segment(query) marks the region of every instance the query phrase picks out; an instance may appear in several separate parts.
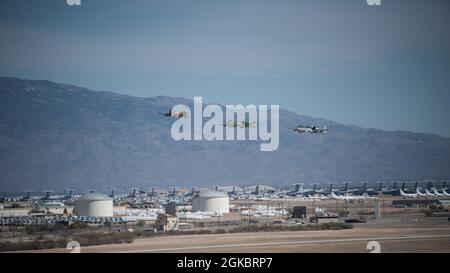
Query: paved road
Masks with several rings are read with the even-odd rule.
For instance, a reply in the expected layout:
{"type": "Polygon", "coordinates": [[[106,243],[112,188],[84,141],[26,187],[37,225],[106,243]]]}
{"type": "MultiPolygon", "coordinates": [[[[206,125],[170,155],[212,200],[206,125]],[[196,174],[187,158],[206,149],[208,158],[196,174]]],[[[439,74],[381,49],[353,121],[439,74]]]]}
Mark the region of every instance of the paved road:
{"type": "Polygon", "coordinates": [[[137,250],[117,251],[114,253],[139,253],[162,252],[180,252],[191,251],[220,249],[233,248],[245,248],[249,247],[254,248],[271,248],[275,246],[301,245],[324,244],[348,243],[357,242],[365,242],[376,241],[380,242],[387,241],[394,241],[403,240],[410,241],[429,240],[433,240],[450,239],[450,235],[424,235],[420,236],[400,236],[378,237],[366,237],[356,238],[336,239],[314,240],[305,240],[273,242],[261,243],[230,244],[211,245],[203,246],[175,247],[173,248],[165,248],[142,250],[137,250]]]}
{"type": "MultiPolygon", "coordinates": [[[[81,246],[81,253],[96,253],[100,252],[115,253],[146,253],[169,252],[185,253],[189,252],[200,253],[250,253],[255,252],[259,253],[276,252],[284,253],[289,252],[297,253],[302,252],[326,252],[330,253],[353,252],[369,252],[366,247],[369,241],[379,241],[383,252],[450,252],[450,225],[445,227],[429,228],[357,228],[345,230],[270,232],[223,234],[195,235],[161,236],[136,239],[132,244],[119,244],[92,246],[81,246]]],[[[33,250],[29,252],[69,252],[65,249],[33,250]]]]}

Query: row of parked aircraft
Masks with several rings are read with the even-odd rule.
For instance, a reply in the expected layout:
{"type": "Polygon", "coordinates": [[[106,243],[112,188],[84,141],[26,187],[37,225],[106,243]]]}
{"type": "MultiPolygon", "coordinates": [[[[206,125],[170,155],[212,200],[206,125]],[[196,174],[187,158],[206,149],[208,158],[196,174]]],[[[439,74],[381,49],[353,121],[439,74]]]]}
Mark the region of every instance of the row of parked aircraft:
{"type": "Polygon", "coordinates": [[[441,183],[440,185],[436,184],[433,186],[432,182],[428,182],[423,188],[423,194],[421,191],[423,187],[419,187],[419,182],[416,182],[412,188],[410,182],[395,182],[386,187],[387,183],[381,182],[375,186],[371,184],[370,188],[368,183],[363,183],[357,186],[350,187],[350,183],[344,183],[343,186],[336,187],[332,182],[324,187],[318,184],[313,184],[311,188],[305,188],[303,184],[294,184],[295,188],[292,190],[268,188],[261,189],[257,186],[236,189],[233,185],[232,190],[220,189],[216,188],[216,190],[221,190],[227,192],[231,199],[245,200],[246,199],[254,199],[258,201],[262,201],[274,199],[292,198],[303,199],[308,201],[313,200],[334,199],[339,200],[361,200],[372,199],[379,195],[384,195],[418,197],[448,197],[446,182],[441,183]]]}
{"type": "MultiPolygon", "coordinates": [[[[379,182],[377,186],[371,185],[364,183],[351,187],[349,182],[338,186],[332,183],[325,185],[313,184],[310,188],[305,188],[303,183],[294,184],[294,189],[292,190],[261,185],[246,187],[231,186],[227,187],[216,187],[215,190],[226,192],[232,199],[247,199],[264,200],[288,198],[304,198],[308,200],[334,199],[351,200],[367,199],[379,195],[387,195],[400,196],[412,198],[431,197],[450,197],[446,182],[429,182],[397,182],[389,183],[388,187],[386,182],[379,182]]],[[[136,188],[129,193],[116,194],[113,188],[110,195],[116,202],[123,202],[140,204],[145,203],[157,203],[163,205],[170,202],[174,202],[178,204],[184,204],[189,202],[198,190],[192,187],[192,190],[180,192],[175,188],[168,191],[155,191],[154,187],[151,191],[145,191],[136,188]]],[[[7,198],[4,192],[0,198],[0,202],[9,199],[9,201],[25,201],[43,203],[54,201],[70,202],[78,198],[79,194],[75,195],[72,190],[67,190],[62,194],[52,194],[51,190],[37,195],[29,191],[25,195],[7,198]]]]}
{"type": "Polygon", "coordinates": [[[369,187],[367,182],[355,187],[349,187],[350,183],[346,183],[342,186],[336,187],[331,183],[323,187],[318,184],[314,184],[311,188],[304,188],[304,184],[295,184],[294,190],[270,189],[259,190],[258,186],[252,191],[243,189],[237,192],[233,186],[233,191],[228,191],[228,195],[233,199],[244,199],[267,200],[275,198],[302,198],[310,200],[332,199],[347,200],[356,200],[371,199],[378,195],[386,195],[412,197],[448,197],[446,181],[439,185],[436,184],[433,186],[432,182],[428,182],[423,188],[419,186],[419,182],[416,182],[412,188],[410,183],[402,182],[404,183],[395,182],[389,186],[385,186],[386,183],[381,182],[376,186],[369,187]]]}
{"type": "Polygon", "coordinates": [[[21,202],[29,202],[42,203],[55,201],[64,200],[69,201],[77,198],[81,196],[73,194],[73,190],[68,190],[64,191],[64,194],[59,194],[55,195],[55,194],[52,195],[53,191],[38,192],[34,192],[30,190],[29,190],[24,195],[12,197],[8,197],[6,196],[6,192],[3,192],[1,197],[0,198],[0,202],[10,201],[21,202]]]}
{"type": "Polygon", "coordinates": [[[319,188],[318,184],[314,184],[312,188],[305,189],[302,184],[295,184],[295,189],[285,193],[289,196],[305,196],[317,194],[323,194],[330,195],[333,193],[336,195],[370,195],[368,196],[384,194],[388,195],[416,194],[419,196],[446,196],[447,192],[447,187],[446,180],[439,185],[435,184],[433,187],[433,182],[428,181],[424,187],[419,187],[419,182],[414,182],[414,186],[411,188],[411,183],[403,182],[402,183],[396,182],[387,187],[385,182],[379,182],[377,186],[368,187],[368,183],[363,183],[359,186],[350,188],[348,183],[344,183],[344,186],[340,188],[334,188],[334,184],[330,183],[326,188],[319,188]],[[420,191],[423,190],[423,193],[420,191]]]}
{"type": "Polygon", "coordinates": [[[425,197],[450,197],[450,194],[445,190],[447,189],[442,189],[440,193],[436,188],[433,188],[431,193],[428,189],[425,189],[425,192],[422,192],[418,189],[417,188],[415,193],[405,193],[401,188],[400,191],[400,195],[406,197],[414,198],[425,197]]]}

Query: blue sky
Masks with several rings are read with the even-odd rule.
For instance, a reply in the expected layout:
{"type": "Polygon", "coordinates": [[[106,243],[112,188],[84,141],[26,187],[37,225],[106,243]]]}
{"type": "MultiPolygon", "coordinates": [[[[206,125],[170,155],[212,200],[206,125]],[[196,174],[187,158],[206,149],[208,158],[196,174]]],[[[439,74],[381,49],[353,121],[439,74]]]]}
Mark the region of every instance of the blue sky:
{"type": "Polygon", "coordinates": [[[296,0],[289,1],[241,0],[121,1],[83,0],[80,7],[68,6],[64,0],[0,0],[0,75],[65,82],[98,90],[106,90],[144,97],[162,95],[188,97],[203,96],[204,101],[234,104],[279,104],[282,108],[306,115],[325,118],[344,123],[389,130],[398,129],[439,134],[450,137],[450,0],[383,0],[380,7],[369,7],[364,0],[296,0]]]}

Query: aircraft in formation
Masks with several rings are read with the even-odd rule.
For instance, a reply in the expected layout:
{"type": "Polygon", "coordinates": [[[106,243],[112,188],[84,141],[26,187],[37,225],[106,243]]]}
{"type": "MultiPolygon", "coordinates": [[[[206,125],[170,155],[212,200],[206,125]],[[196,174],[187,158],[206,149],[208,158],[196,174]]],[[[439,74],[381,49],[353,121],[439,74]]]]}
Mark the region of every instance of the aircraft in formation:
{"type": "Polygon", "coordinates": [[[169,112],[165,113],[159,112],[159,114],[163,115],[165,117],[182,118],[184,118],[188,116],[187,112],[183,111],[179,112],[177,112],[170,110],[169,112]]]}
{"type": "Polygon", "coordinates": [[[293,131],[300,134],[305,133],[317,134],[318,133],[327,133],[328,131],[327,127],[326,126],[322,129],[316,126],[312,126],[308,125],[306,126],[300,125],[295,128],[292,128],[293,131]]]}
{"type": "Polygon", "coordinates": [[[253,122],[237,121],[228,120],[224,125],[224,127],[226,127],[233,128],[231,127],[238,128],[256,128],[256,122],[253,122]]]}
{"type": "MultiPolygon", "coordinates": [[[[328,132],[328,128],[326,126],[322,129],[316,126],[306,125],[308,126],[299,125],[295,128],[291,128],[293,131],[300,134],[305,133],[317,134],[319,133],[323,134],[328,132]]],[[[224,127],[235,128],[256,128],[257,123],[254,120],[253,122],[239,121],[228,120],[224,125],[224,127]]],[[[158,112],[165,117],[182,118],[184,118],[188,116],[187,112],[183,111],[181,112],[177,112],[170,110],[168,113],[158,112]]]]}

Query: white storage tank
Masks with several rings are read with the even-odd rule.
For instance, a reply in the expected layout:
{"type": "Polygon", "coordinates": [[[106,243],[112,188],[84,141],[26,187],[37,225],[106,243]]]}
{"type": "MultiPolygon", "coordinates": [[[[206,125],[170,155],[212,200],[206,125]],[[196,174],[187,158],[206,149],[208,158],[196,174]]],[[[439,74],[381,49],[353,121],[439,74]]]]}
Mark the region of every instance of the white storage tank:
{"type": "Polygon", "coordinates": [[[81,197],[75,201],[74,214],[80,216],[85,216],[106,217],[113,217],[113,199],[106,195],[97,193],[90,193],[81,197]]]}
{"type": "Polygon", "coordinates": [[[217,191],[201,191],[196,195],[194,197],[192,203],[192,212],[201,211],[210,211],[224,213],[229,213],[229,198],[227,194],[223,192],[217,191]]]}

